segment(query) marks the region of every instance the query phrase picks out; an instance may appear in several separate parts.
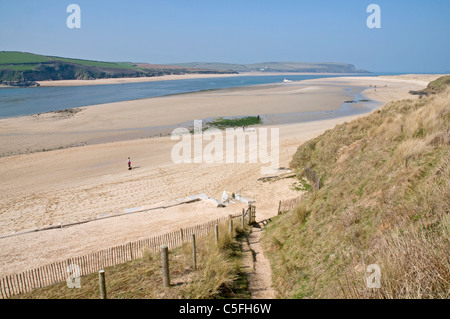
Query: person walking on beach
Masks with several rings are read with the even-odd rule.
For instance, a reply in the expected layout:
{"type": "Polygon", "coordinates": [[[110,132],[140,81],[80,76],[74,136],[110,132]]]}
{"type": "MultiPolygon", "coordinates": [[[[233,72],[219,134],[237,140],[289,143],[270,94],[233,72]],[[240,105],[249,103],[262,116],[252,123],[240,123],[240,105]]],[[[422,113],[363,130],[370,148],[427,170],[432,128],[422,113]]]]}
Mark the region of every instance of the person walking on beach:
{"type": "Polygon", "coordinates": [[[128,159],[128,170],[132,170],[131,161],[129,156],[128,159]]]}

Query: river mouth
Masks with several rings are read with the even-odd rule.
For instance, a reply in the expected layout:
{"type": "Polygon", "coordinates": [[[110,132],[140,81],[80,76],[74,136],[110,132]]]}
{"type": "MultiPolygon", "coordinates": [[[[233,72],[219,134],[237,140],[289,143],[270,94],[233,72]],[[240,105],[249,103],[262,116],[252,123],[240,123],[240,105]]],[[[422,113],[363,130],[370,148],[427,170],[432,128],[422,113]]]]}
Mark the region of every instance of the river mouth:
{"type": "MultiPolygon", "coordinates": [[[[339,109],[322,111],[270,114],[253,114],[261,118],[261,123],[250,127],[257,129],[257,128],[269,126],[279,126],[293,124],[300,124],[310,122],[333,119],[350,116],[366,114],[380,107],[383,103],[368,99],[361,92],[367,88],[355,87],[346,89],[352,97],[352,98],[342,104],[339,109]]],[[[175,125],[144,127],[101,131],[104,133],[121,133],[101,137],[93,138],[85,143],[88,145],[107,143],[138,139],[171,136],[174,130],[178,128],[186,128],[191,134],[194,130],[194,119],[192,120],[183,122],[175,125]]],[[[196,119],[202,121],[203,129],[213,128],[209,124],[219,117],[209,117],[202,119],[196,119]]],[[[246,116],[225,116],[224,119],[233,119],[245,117],[246,116]]],[[[99,133],[99,131],[86,131],[78,133],[99,133]]],[[[237,127],[234,129],[242,129],[237,127]]]]}
{"type": "Polygon", "coordinates": [[[321,85],[313,82],[298,82],[257,85],[253,86],[212,90],[169,97],[143,99],[139,101],[98,105],[81,108],[72,108],[1,120],[0,125],[0,157],[63,149],[89,145],[163,137],[170,137],[176,128],[184,128],[189,132],[194,133],[194,121],[202,121],[204,129],[212,126],[207,124],[219,118],[230,119],[260,116],[261,123],[247,128],[252,130],[265,127],[280,127],[292,124],[301,126],[303,123],[334,119],[368,113],[382,104],[368,99],[363,94],[368,86],[339,83],[321,85]]]}
{"type": "MultiPolygon", "coordinates": [[[[159,81],[135,83],[113,84],[80,86],[58,87],[5,88],[0,88],[0,119],[38,114],[73,108],[127,101],[182,94],[237,88],[248,88],[254,86],[270,84],[283,84],[283,80],[286,76],[293,81],[299,81],[311,79],[342,77],[349,76],[349,74],[312,75],[281,75],[259,76],[242,76],[218,78],[191,79],[185,80],[159,81]]],[[[350,76],[376,76],[371,74],[353,74],[350,76]]]]}

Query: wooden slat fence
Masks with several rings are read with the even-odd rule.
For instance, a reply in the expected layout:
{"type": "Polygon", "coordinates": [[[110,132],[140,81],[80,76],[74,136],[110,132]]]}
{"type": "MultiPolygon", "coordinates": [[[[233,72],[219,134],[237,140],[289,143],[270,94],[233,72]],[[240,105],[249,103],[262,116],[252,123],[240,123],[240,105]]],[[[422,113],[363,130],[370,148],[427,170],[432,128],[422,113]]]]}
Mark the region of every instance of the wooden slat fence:
{"type": "Polygon", "coordinates": [[[242,217],[248,221],[246,222],[250,225],[253,224],[256,220],[256,207],[251,205],[250,204],[246,211],[244,208],[243,211],[241,215],[239,216],[244,216],[242,217]]]}
{"type": "Polygon", "coordinates": [[[316,190],[318,190],[321,188],[320,179],[319,175],[313,170],[306,166],[304,169],[304,174],[307,179],[312,183],[312,187],[316,190]]]}
{"type": "Polygon", "coordinates": [[[298,197],[286,200],[283,200],[279,202],[278,215],[289,211],[293,209],[300,204],[301,200],[302,200],[301,196],[298,197]]]}
{"type": "MultiPolygon", "coordinates": [[[[144,251],[155,252],[160,250],[161,245],[168,245],[169,249],[180,247],[185,242],[190,242],[193,234],[198,238],[206,235],[213,230],[216,224],[221,224],[225,223],[229,220],[228,216],[202,224],[196,225],[158,236],[124,244],[106,249],[86,255],[72,258],[16,274],[6,276],[0,279],[0,298],[5,299],[20,294],[28,292],[34,289],[41,288],[66,281],[73,269],[69,274],[68,269],[69,265],[78,265],[81,277],[98,271],[102,269],[124,263],[133,260],[143,258],[144,251]]],[[[230,216],[234,219],[243,217],[241,213],[230,216]]]]}

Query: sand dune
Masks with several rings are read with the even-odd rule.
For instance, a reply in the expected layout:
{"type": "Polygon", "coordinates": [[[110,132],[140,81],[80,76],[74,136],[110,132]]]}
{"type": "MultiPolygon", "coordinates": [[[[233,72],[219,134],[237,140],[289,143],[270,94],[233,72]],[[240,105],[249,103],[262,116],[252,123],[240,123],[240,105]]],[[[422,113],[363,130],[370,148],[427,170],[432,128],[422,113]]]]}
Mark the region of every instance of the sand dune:
{"type": "MultiPolygon", "coordinates": [[[[0,158],[0,234],[83,220],[136,207],[147,208],[202,193],[219,199],[224,190],[238,193],[256,200],[258,221],[276,215],[279,200],[299,196],[290,187],[294,181],[288,178],[275,182],[258,182],[263,164],[174,164],[171,158],[171,149],[176,142],[167,137],[126,140],[142,127],[177,124],[199,118],[315,110],[328,110],[339,107],[347,96],[344,89],[350,86],[368,87],[377,84],[377,91],[370,87],[363,95],[383,102],[400,98],[416,98],[407,94],[409,90],[420,89],[429,78],[394,78],[348,78],[311,80],[285,85],[266,86],[199,93],[88,107],[69,118],[55,118],[51,113],[40,117],[24,117],[0,121],[1,154],[32,151],[44,148],[65,147],[83,142],[91,145],[0,158]],[[130,171],[126,170],[126,160],[129,155],[136,169],[130,171]]],[[[0,239],[0,275],[5,275],[127,242],[157,235],[241,211],[244,204],[238,203],[219,209],[212,202],[202,201],[197,203],[103,220],[72,227],[0,239]]],[[[351,120],[355,116],[321,121],[273,126],[280,129],[280,167],[286,167],[300,144],[343,122],[351,120]]]]}

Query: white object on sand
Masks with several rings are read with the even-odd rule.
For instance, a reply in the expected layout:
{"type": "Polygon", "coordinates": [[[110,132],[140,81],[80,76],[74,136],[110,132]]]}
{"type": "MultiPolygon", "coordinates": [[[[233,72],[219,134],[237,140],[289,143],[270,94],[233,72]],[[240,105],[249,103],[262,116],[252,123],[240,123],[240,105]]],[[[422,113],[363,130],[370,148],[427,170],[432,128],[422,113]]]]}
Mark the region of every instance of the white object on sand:
{"type": "Polygon", "coordinates": [[[242,196],[238,194],[235,194],[235,199],[240,202],[248,204],[251,204],[255,202],[255,200],[242,196]]]}
{"type": "Polygon", "coordinates": [[[222,203],[225,204],[228,200],[229,199],[228,195],[226,191],[224,191],[222,195],[222,203]]]}
{"type": "Polygon", "coordinates": [[[219,206],[223,207],[223,204],[219,201],[216,199],[210,197],[203,193],[195,196],[192,197],[196,197],[203,200],[207,200],[211,201],[215,203],[219,206]]]}

